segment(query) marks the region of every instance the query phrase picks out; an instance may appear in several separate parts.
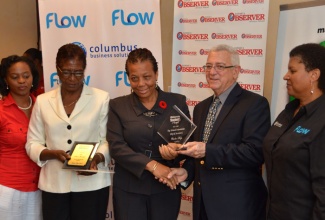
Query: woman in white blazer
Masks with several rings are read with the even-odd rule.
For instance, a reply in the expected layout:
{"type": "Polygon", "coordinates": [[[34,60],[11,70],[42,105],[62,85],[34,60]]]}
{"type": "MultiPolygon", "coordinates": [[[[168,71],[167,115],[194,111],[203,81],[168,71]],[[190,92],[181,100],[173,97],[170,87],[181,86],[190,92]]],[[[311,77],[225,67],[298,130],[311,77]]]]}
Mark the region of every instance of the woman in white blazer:
{"type": "Polygon", "coordinates": [[[102,172],[95,173],[83,172],[78,172],[67,169],[62,169],[64,161],[71,159],[68,153],[71,149],[75,141],[88,142],[100,142],[99,147],[90,165],[90,169],[108,171],[108,164],[110,160],[106,138],[106,127],[108,110],[109,94],[104,91],[86,86],[83,82],[86,63],[86,58],[84,52],[79,46],[72,44],[68,44],[61,47],[58,51],[56,61],[57,70],[61,85],[56,89],[38,96],[31,118],[27,138],[26,150],[29,157],[41,167],[41,172],[39,182],[39,187],[42,191],[43,207],[42,206],[44,220],[82,219],[93,220],[105,219],[108,202],[109,186],[111,183],[110,175],[102,172]]]}

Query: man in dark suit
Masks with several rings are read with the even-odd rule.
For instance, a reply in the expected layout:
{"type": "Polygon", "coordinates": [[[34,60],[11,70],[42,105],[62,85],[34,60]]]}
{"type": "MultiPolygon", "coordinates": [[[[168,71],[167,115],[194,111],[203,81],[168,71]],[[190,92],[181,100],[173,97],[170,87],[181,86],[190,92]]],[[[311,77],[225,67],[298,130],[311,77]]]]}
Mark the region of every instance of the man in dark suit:
{"type": "Polygon", "coordinates": [[[193,114],[193,122],[198,126],[192,137],[193,142],[189,142],[183,146],[187,149],[174,152],[176,145],[169,146],[168,150],[161,148],[162,157],[174,157],[177,153],[189,156],[183,167],[172,171],[169,176],[176,175],[179,181],[185,181],[181,184],[189,185],[194,179],[193,220],[260,220],[265,219],[265,208],[267,193],[261,174],[261,167],[264,160],[262,150],[262,141],[270,126],[270,119],[269,104],[264,97],[241,88],[236,81],[241,68],[237,51],[228,45],[220,45],[211,49],[208,56],[205,68],[207,82],[215,94],[195,106],[193,114]],[[214,99],[219,99],[214,107],[214,99]],[[209,128],[209,123],[212,119],[212,124],[209,128]],[[213,107],[216,113],[212,112],[213,107]]]}

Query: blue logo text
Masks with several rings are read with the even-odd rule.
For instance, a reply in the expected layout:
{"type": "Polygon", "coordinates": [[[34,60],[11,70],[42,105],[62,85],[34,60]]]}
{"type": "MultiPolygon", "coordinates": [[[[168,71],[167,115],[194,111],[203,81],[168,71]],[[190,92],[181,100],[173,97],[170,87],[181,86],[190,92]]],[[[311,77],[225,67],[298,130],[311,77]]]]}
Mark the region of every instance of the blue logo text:
{"type": "Polygon", "coordinates": [[[294,131],[297,133],[301,134],[305,134],[309,133],[310,129],[304,128],[300,126],[296,127],[294,131]]]}
{"type": "Polygon", "coordinates": [[[59,28],[68,28],[72,25],[76,28],[78,28],[78,26],[83,27],[85,26],[86,19],[86,15],[82,16],[64,16],[60,19],[58,19],[58,15],[55,13],[48,13],[46,16],[46,25],[47,29],[50,28],[50,23],[52,23],[54,21],[56,27],[59,28]]]}
{"type": "Polygon", "coordinates": [[[122,10],[114,10],[112,13],[112,25],[115,26],[116,24],[116,20],[118,20],[120,18],[123,25],[136,25],[140,21],[143,26],[144,24],[145,26],[146,22],[150,25],[151,25],[153,20],[154,14],[154,12],[151,12],[150,14],[146,12],[144,13],[131,13],[128,15],[127,16],[125,21],[124,11],[122,10]]]}
{"type": "Polygon", "coordinates": [[[118,71],[116,74],[116,87],[120,86],[119,85],[119,81],[122,81],[123,80],[125,85],[128,86],[130,86],[130,82],[129,84],[127,73],[124,71],[118,71]]]}
{"type": "MultiPolygon", "coordinates": [[[[57,72],[55,72],[51,74],[50,77],[50,87],[53,88],[55,83],[58,84],[60,83],[59,78],[57,74],[57,72]]],[[[84,83],[88,86],[90,81],[90,76],[86,76],[84,79],[84,83]]]]}

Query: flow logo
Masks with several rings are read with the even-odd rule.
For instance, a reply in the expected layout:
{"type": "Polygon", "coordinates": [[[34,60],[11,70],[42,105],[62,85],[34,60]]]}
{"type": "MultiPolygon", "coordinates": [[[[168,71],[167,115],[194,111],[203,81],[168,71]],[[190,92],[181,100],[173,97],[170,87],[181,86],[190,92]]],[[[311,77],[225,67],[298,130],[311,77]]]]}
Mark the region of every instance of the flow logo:
{"type": "MultiPolygon", "coordinates": [[[[55,84],[59,84],[60,82],[59,78],[57,74],[57,72],[53,72],[50,76],[50,87],[53,88],[55,84]]],[[[88,86],[90,81],[90,76],[86,76],[84,79],[84,83],[88,86]]]]}
{"type": "Polygon", "coordinates": [[[115,26],[118,19],[120,19],[123,25],[137,25],[139,22],[143,25],[147,24],[151,25],[154,17],[154,12],[148,13],[149,12],[141,13],[131,13],[128,15],[127,16],[125,21],[125,17],[124,12],[125,11],[117,9],[112,12],[112,25],[115,26]]]}
{"type": "Polygon", "coordinates": [[[72,25],[76,28],[80,27],[84,27],[86,22],[86,15],[82,16],[78,15],[79,16],[63,16],[60,20],[58,17],[57,13],[48,13],[46,16],[46,25],[47,29],[49,29],[52,22],[54,22],[56,27],[59,28],[68,28],[72,25]]]}
{"type": "Polygon", "coordinates": [[[308,134],[310,131],[310,129],[304,128],[300,126],[299,126],[295,128],[294,131],[295,132],[299,134],[308,134]]]}
{"type": "Polygon", "coordinates": [[[116,87],[120,86],[119,85],[119,82],[123,80],[124,84],[129,87],[130,87],[130,82],[129,84],[127,73],[124,71],[118,71],[116,74],[116,87]]]}

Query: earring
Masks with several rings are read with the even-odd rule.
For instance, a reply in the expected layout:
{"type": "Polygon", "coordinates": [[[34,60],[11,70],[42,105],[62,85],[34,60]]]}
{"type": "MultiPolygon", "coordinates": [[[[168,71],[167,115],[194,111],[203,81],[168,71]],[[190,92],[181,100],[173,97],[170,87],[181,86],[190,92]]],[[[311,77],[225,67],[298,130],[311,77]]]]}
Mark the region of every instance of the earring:
{"type": "Polygon", "coordinates": [[[156,88],[155,86],[156,90],[159,86],[158,85],[158,81],[156,81],[156,88]]]}
{"type": "Polygon", "coordinates": [[[6,89],[9,90],[8,83],[6,89]]]}
{"type": "Polygon", "coordinates": [[[33,84],[30,86],[33,87],[33,84]]]}
{"type": "Polygon", "coordinates": [[[311,89],[310,93],[313,94],[314,92],[313,87],[313,83],[311,81],[311,89]]]}

